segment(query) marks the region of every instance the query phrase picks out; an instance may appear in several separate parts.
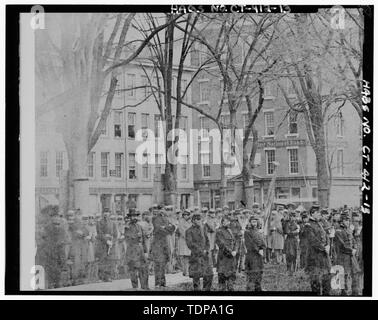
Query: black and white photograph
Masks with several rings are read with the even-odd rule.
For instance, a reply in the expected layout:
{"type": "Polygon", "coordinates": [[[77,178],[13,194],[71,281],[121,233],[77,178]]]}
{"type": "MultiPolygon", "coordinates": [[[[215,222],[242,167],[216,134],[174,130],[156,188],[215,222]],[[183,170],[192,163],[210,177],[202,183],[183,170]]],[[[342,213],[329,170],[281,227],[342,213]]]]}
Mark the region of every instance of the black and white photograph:
{"type": "Polygon", "coordinates": [[[9,15],[19,17],[19,42],[11,59],[20,64],[19,86],[14,100],[19,107],[20,202],[18,215],[19,247],[13,254],[19,255],[19,291],[37,294],[67,294],[178,295],[257,296],[364,297],[372,295],[372,170],[373,16],[374,6],[206,5],[83,6],[45,5],[7,7],[9,15]]]}

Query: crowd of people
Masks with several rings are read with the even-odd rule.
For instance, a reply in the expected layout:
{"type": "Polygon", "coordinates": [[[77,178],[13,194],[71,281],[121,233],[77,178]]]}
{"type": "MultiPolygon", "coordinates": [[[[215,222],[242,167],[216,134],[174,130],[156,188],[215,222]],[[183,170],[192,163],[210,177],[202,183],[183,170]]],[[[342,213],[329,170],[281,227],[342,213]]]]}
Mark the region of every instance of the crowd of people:
{"type": "Polygon", "coordinates": [[[237,274],[246,273],[246,291],[261,291],[264,268],[267,264],[286,264],[287,273],[289,277],[303,269],[307,274],[314,295],[331,295],[332,276],[338,275],[340,282],[338,294],[345,295],[349,294],[360,295],[363,287],[362,217],[360,212],[347,207],[331,210],[314,205],[308,210],[293,204],[274,206],[268,216],[256,202],[251,210],[243,208],[232,210],[227,207],[212,209],[195,207],[175,211],[173,206],[155,205],[142,213],[132,207],[125,216],[120,212],[115,215],[108,212],[95,215],[84,215],[78,210],[69,210],[66,214],[60,213],[58,208],[51,208],[38,218],[36,263],[44,267],[48,289],[102,281],[130,278],[133,288],[150,289],[149,275],[154,274],[155,288],[166,287],[166,274],[180,271],[193,280],[193,290],[214,291],[213,277],[215,270],[218,276],[218,291],[233,291],[237,274]]]}

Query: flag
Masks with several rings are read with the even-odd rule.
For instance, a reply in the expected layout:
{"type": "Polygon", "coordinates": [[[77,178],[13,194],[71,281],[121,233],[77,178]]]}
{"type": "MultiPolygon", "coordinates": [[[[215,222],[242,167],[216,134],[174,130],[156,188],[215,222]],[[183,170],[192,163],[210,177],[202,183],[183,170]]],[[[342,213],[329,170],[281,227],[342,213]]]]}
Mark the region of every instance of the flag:
{"type": "Polygon", "coordinates": [[[274,201],[275,195],[275,184],[278,170],[275,169],[279,166],[279,162],[274,162],[274,173],[270,183],[265,204],[265,211],[263,216],[264,218],[264,235],[268,235],[269,231],[269,222],[271,214],[271,209],[274,201]]]}

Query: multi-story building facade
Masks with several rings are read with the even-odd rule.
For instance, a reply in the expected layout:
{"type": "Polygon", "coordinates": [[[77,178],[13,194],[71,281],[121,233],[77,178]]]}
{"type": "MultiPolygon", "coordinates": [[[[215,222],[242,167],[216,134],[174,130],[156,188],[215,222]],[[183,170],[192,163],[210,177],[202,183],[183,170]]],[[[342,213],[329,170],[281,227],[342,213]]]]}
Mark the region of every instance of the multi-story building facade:
{"type": "MultiPolygon", "coordinates": [[[[276,198],[283,202],[291,201],[307,205],[317,200],[317,180],[315,154],[308,138],[302,113],[289,112],[289,108],[283,96],[275,83],[271,82],[265,86],[264,101],[263,107],[256,120],[255,125],[258,132],[258,147],[253,175],[254,202],[264,205],[270,182],[274,172],[274,162],[279,162],[275,191],[276,198]]],[[[330,107],[325,118],[329,118],[325,124],[327,159],[330,175],[330,207],[336,207],[344,205],[358,206],[360,201],[361,175],[361,122],[355,110],[348,102],[339,111],[336,106],[330,107]]],[[[208,163],[208,158],[213,158],[212,153],[218,150],[212,150],[207,154],[201,155],[202,162],[194,167],[194,186],[196,190],[195,202],[205,206],[216,207],[220,205],[220,188],[221,168],[219,164],[208,163]]],[[[199,106],[204,105],[211,109],[218,108],[221,95],[222,82],[217,78],[210,78],[206,75],[201,75],[192,89],[199,93],[193,96],[194,102],[199,106]]],[[[236,173],[227,176],[226,202],[232,207],[239,205],[241,198],[241,175],[236,173]]],[[[196,111],[193,111],[193,127],[200,129],[212,130],[217,128],[215,123],[196,111]]],[[[247,125],[247,110],[246,105],[242,103],[237,112],[236,117],[237,129],[244,129],[247,125]]],[[[228,125],[230,116],[226,103],[222,111],[221,121],[228,125]]],[[[295,95],[291,87],[291,81],[286,81],[287,92],[293,99],[295,95]]],[[[256,96],[252,104],[255,110],[258,101],[256,96]]],[[[252,135],[249,145],[248,153],[252,145],[252,135]]],[[[241,148],[235,152],[243,152],[241,148]]]]}
{"type": "MultiPolygon", "coordinates": [[[[117,90],[113,100],[112,110],[108,118],[103,132],[88,157],[89,198],[90,206],[92,213],[108,211],[115,212],[119,210],[123,211],[129,200],[133,199],[140,210],[145,210],[155,203],[161,203],[163,199],[161,182],[165,167],[165,158],[164,149],[157,150],[154,154],[145,156],[155,158],[154,164],[149,163],[143,164],[136,160],[137,147],[142,144],[147,137],[148,130],[154,134],[156,140],[161,138],[163,134],[163,127],[160,112],[149,88],[137,88],[148,84],[148,79],[144,70],[150,71],[151,65],[144,63],[144,68],[140,66],[141,60],[127,66],[119,73],[117,90]]],[[[49,204],[58,204],[60,189],[60,179],[62,170],[68,169],[68,163],[66,150],[61,134],[56,131],[54,111],[44,115],[36,124],[36,198],[37,210],[49,204]]],[[[194,202],[193,193],[193,167],[188,164],[178,164],[177,179],[178,206],[185,207],[192,206],[194,202]]],[[[192,111],[183,107],[180,122],[181,129],[190,128],[192,124],[192,111]]],[[[189,83],[190,79],[190,68],[186,68],[184,72],[183,81],[189,83]]],[[[186,100],[190,102],[191,93],[189,88],[186,100]]]]}

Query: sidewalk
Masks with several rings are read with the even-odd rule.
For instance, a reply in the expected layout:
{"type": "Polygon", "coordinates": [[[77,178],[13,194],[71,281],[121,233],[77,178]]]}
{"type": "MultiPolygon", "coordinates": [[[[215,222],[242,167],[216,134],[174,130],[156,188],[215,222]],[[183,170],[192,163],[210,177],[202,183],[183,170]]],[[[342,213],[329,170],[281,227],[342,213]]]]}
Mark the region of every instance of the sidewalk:
{"type": "MultiPolygon", "coordinates": [[[[65,287],[53,289],[50,290],[57,291],[117,291],[134,290],[131,283],[130,279],[120,279],[122,280],[117,280],[110,282],[103,282],[87,284],[80,285],[76,286],[65,287]]],[[[177,273],[171,274],[166,274],[166,283],[167,287],[171,287],[183,283],[189,283],[193,280],[187,276],[184,277],[181,272],[177,273]]],[[[150,274],[149,279],[149,288],[154,290],[154,276],[150,274]]]]}

